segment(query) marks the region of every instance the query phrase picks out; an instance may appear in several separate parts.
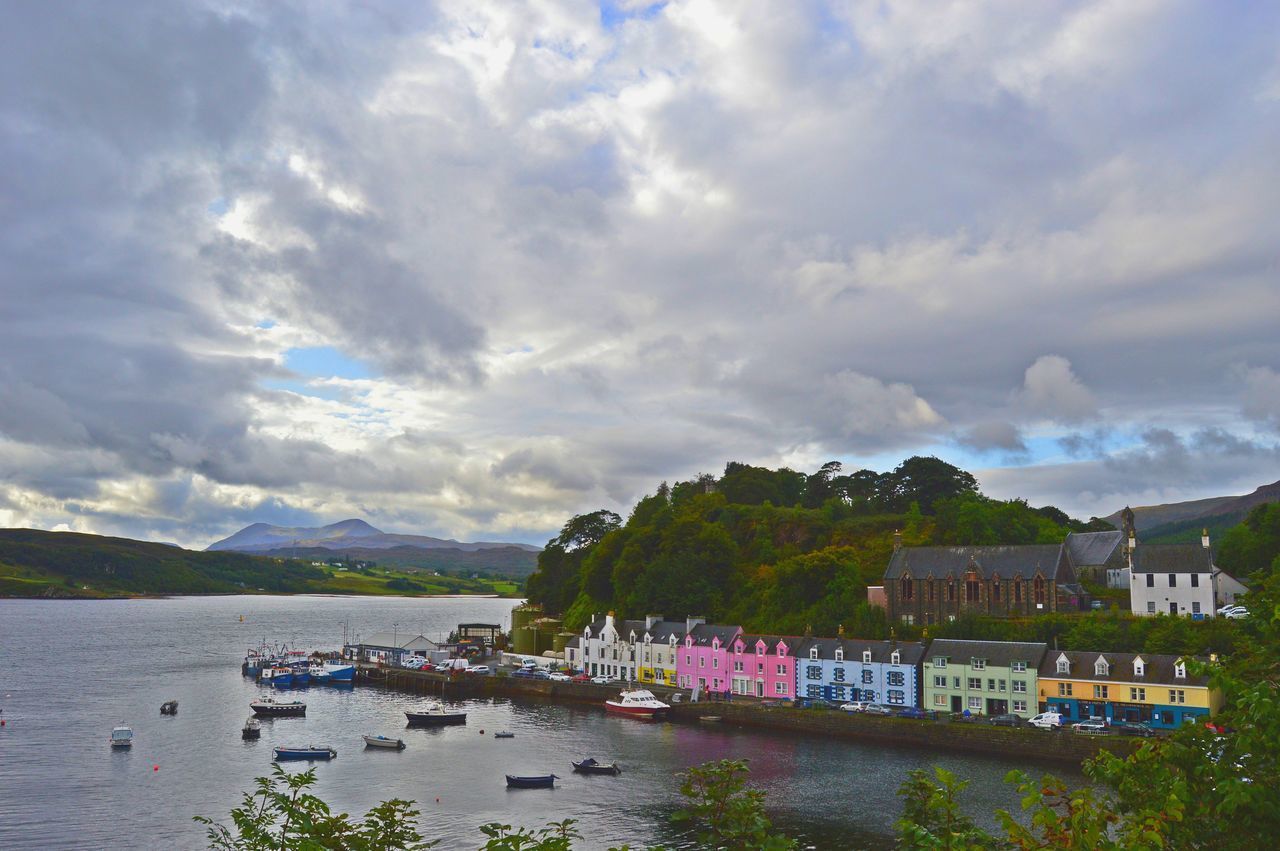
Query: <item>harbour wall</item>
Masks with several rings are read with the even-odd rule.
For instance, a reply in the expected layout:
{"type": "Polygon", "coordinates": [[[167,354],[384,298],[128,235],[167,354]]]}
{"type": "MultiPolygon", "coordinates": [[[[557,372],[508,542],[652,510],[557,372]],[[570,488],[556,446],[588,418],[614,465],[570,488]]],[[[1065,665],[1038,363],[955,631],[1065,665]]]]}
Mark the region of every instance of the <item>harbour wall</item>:
{"type": "MultiPolygon", "coordinates": [[[[748,698],[725,702],[673,703],[668,719],[681,723],[707,723],[700,720],[709,716],[721,718],[720,724],[810,736],[817,736],[928,750],[1017,758],[1033,763],[1077,765],[1105,750],[1124,757],[1139,745],[1139,740],[1117,736],[1089,736],[1066,731],[1047,731],[1029,727],[998,727],[978,721],[918,720],[850,713],[835,709],[802,709],[766,704],[748,698]]],[[[452,699],[511,697],[547,700],[603,708],[604,701],[617,696],[619,686],[562,682],[501,676],[451,675],[361,666],[360,681],[414,694],[452,699]]],[[[669,702],[674,690],[652,685],[643,686],[669,702]]]]}

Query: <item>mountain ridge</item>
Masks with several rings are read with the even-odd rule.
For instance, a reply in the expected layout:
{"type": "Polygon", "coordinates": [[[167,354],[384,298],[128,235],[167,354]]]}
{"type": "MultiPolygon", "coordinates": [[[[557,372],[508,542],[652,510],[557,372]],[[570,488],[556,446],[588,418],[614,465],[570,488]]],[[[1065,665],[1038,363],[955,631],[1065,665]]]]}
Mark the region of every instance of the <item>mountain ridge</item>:
{"type": "Polygon", "coordinates": [[[204,551],[228,551],[263,554],[270,552],[296,548],[332,550],[336,552],[356,547],[365,550],[378,550],[407,547],[425,550],[436,549],[448,549],[470,552],[493,549],[515,549],[536,554],[542,548],[522,543],[504,542],[463,542],[426,536],[383,532],[360,518],[350,518],[329,525],[317,527],[298,527],[276,526],[260,522],[253,523],[229,536],[207,546],[204,551]]]}
{"type": "MultiPolygon", "coordinates": [[[[1221,527],[1239,522],[1253,508],[1261,504],[1280,501],[1280,480],[1272,483],[1259,486],[1253,491],[1243,495],[1214,497],[1175,503],[1133,507],[1135,529],[1140,533],[1159,535],[1196,522],[1221,527]]],[[[1122,526],[1121,511],[1117,511],[1103,519],[1118,528],[1122,526]]]]}

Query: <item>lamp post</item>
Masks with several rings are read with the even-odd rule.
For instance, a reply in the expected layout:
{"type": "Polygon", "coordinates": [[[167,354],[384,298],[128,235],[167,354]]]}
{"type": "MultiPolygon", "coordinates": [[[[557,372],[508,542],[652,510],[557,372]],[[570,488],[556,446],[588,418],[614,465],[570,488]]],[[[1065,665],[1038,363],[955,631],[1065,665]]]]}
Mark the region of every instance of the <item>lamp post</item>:
{"type": "Polygon", "coordinates": [[[396,664],[399,664],[400,659],[400,655],[398,652],[398,623],[393,623],[393,652],[396,664]]]}

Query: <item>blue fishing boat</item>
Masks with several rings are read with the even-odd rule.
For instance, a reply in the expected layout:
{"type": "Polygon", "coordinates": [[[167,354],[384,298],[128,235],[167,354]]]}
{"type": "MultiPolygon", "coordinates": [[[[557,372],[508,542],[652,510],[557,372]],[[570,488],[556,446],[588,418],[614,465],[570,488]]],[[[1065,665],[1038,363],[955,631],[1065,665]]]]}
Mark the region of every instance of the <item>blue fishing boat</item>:
{"type": "Polygon", "coordinates": [[[264,667],[261,672],[259,678],[260,682],[272,685],[279,688],[287,688],[292,686],[293,682],[293,670],[287,667],[276,665],[277,666],[264,667]]]}
{"type": "Polygon", "coordinates": [[[298,760],[329,760],[336,757],[336,750],[327,746],[309,746],[307,747],[277,747],[273,749],[273,761],[298,760]]]}
{"type": "Polygon", "coordinates": [[[553,774],[545,775],[524,776],[508,775],[506,776],[506,783],[508,788],[554,788],[554,782],[559,776],[553,774]]]}
{"type": "Polygon", "coordinates": [[[343,662],[327,661],[323,665],[324,670],[327,675],[327,680],[332,683],[349,683],[354,681],[355,667],[353,664],[343,662]]]}

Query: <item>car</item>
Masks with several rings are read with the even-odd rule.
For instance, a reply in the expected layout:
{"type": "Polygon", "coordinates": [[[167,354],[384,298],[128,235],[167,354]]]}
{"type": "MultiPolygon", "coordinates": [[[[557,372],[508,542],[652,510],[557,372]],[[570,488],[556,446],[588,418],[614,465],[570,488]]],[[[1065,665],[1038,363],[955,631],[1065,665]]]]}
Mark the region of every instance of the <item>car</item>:
{"type": "Polygon", "coordinates": [[[1139,722],[1114,722],[1111,728],[1116,734],[1140,737],[1146,738],[1158,735],[1152,728],[1145,723],[1139,722]]]}
{"type": "Polygon", "coordinates": [[[987,720],[988,723],[995,726],[1003,726],[1018,727],[1026,723],[1023,718],[1016,714],[1010,713],[1006,713],[990,716],[987,720]]]}
{"type": "Polygon", "coordinates": [[[591,676],[585,673],[580,673],[571,677],[571,682],[586,683],[592,680],[591,676]]]}
{"type": "Polygon", "coordinates": [[[1063,723],[1063,716],[1057,712],[1045,712],[1037,715],[1029,719],[1028,723],[1032,726],[1042,729],[1057,729],[1062,727],[1063,723]]]}
{"type": "Polygon", "coordinates": [[[521,668],[513,671],[510,675],[514,678],[535,678],[536,674],[536,670],[521,668]]]}
{"type": "Polygon", "coordinates": [[[463,669],[468,673],[473,674],[486,675],[491,673],[491,669],[486,665],[476,665],[463,669]]]}
{"type": "Polygon", "coordinates": [[[548,679],[559,682],[568,682],[572,680],[571,676],[565,673],[561,672],[553,672],[548,675],[548,679]]]}
{"type": "Polygon", "coordinates": [[[524,659],[520,664],[520,668],[524,670],[532,670],[537,668],[537,663],[530,659],[524,659]]]}
{"type": "Polygon", "coordinates": [[[597,684],[609,684],[615,682],[614,678],[607,675],[599,675],[590,678],[590,682],[597,684]]]}
{"type": "Polygon", "coordinates": [[[1111,733],[1110,727],[1103,722],[1091,720],[1076,723],[1071,726],[1072,731],[1082,734],[1097,735],[1107,735],[1111,733]]]}
{"type": "Polygon", "coordinates": [[[887,716],[893,714],[893,709],[887,705],[876,703],[868,703],[864,711],[865,713],[870,714],[887,716]]]}
{"type": "Polygon", "coordinates": [[[905,707],[897,712],[897,717],[918,720],[932,720],[937,717],[935,713],[916,707],[905,707]]]}
{"type": "Polygon", "coordinates": [[[862,701],[854,701],[840,705],[840,709],[849,712],[856,712],[860,713],[866,711],[868,704],[862,701]]]}
{"type": "Polygon", "coordinates": [[[1241,606],[1233,609],[1224,614],[1223,617],[1230,619],[1243,619],[1249,617],[1249,611],[1241,606]]]}
{"type": "Polygon", "coordinates": [[[1217,615],[1225,615],[1229,611],[1237,609],[1244,608],[1243,606],[1236,604],[1227,604],[1217,609],[1217,615]]]}

